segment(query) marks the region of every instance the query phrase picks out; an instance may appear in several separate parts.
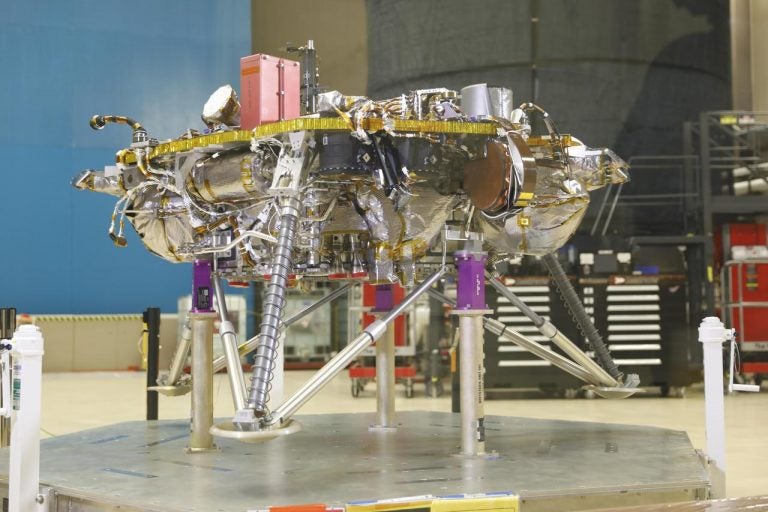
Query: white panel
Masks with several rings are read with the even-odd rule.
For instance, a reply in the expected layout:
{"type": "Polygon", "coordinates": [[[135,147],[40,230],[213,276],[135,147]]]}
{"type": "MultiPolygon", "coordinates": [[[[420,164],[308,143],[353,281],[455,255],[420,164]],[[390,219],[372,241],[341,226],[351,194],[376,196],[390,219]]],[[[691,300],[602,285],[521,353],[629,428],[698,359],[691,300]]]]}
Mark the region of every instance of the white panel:
{"type": "Polygon", "coordinates": [[[660,325],[647,325],[629,324],[627,325],[608,325],[608,332],[615,331],[660,331],[660,325]]]}
{"type": "Polygon", "coordinates": [[[661,341],[661,337],[660,334],[653,334],[650,333],[646,334],[608,334],[608,341],[661,341]]]}
{"type": "MultiPolygon", "coordinates": [[[[496,308],[496,313],[518,313],[519,309],[514,306],[501,306],[496,308]]],[[[537,313],[550,313],[550,307],[545,305],[543,306],[528,306],[531,310],[537,313]]]]}
{"type": "Polygon", "coordinates": [[[550,289],[549,286],[507,286],[507,288],[517,295],[517,294],[522,293],[549,293],[550,289]]]}
{"type": "Polygon", "coordinates": [[[526,350],[519,346],[515,345],[505,345],[503,346],[499,346],[497,351],[500,353],[519,352],[527,352],[526,350]]]}
{"type": "Polygon", "coordinates": [[[625,365],[646,366],[661,365],[661,359],[655,358],[650,358],[648,359],[615,359],[615,363],[619,365],[625,365]]]}
{"type": "Polygon", "coordinates": [[[614,351],[624,351],[645,350],[649,350],[653,351],[657,350],[661,350],[661,344],[614,344],[612,345],[608,345],[609,350],[614,351]]]}
{"type": "Polygon", "coordinates": [[[655,301],[659,301],[660,298],[658,294],[639,294],[635,295],[607,295],[607,302],[640,302],[655,301]]]}
{"type": "Polygon", "coordinates": [[[659,291],[660,287],[657,285],[607,285],[607,292],[638,292],[655,291],[659,291]]]}
{"type": "MultiPolygon", "coordinates": [[[[549,303],[549,296],[531,296],[529,297],[519,297],[522,301],[528,304],[533,303],[549,303]]],[[[509,303],[509,301],[506,297],[500,296],[498,298],[498,302],[502,303],[509,303]]]]}
{"type": "Polygon", "coordinates": [[[659,314],[625,314],[623,315],[608,315],[608,322],[617,321],[660,321],[661,319],[659,314]]]}
{"type": "Polygon", "coordinates": [[[520,367],[547,366],[551,366],[550,362],[542,360],[516,360],[514,361],[499,361],[498,366],[501,367],[520,367]]]}
{"type": "Polygon", "coordinates": [[[606,310],[609,312],[628,311],[626,312],[645,311],[660,311],[660,306],[657,304],[635,304],[621,305],[618,304],[614,305],[609,305],[606,310]]]}

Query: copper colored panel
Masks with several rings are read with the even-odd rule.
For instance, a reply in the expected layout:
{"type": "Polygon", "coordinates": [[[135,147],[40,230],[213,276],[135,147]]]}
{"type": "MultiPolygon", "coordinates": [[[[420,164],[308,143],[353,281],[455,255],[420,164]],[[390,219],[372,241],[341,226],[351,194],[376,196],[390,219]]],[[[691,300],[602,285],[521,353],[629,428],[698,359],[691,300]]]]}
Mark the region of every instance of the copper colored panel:
{"type": "Polygon", "coordinates": [[[512,170],[511,159],[506,146],[500,142],[492,141],[486,145],[487,154],[486,158],[468,162],[464,168],[463,190],[468,194],[473,205],[481,210],[494,211],[501,209],[506,205],[509,191],[512,170]]]}

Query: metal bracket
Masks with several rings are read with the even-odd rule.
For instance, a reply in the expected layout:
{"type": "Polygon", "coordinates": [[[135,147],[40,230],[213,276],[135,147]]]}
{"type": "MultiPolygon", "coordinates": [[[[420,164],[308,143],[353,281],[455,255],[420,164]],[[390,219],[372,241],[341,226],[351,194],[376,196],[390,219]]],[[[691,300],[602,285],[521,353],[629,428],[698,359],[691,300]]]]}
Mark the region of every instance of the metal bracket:
{"type": "Polygon", "coordinates": [[[306,155],[309,150],[309,139],[305,130],[300,132],[292,132],[288,134],[289,142],[282,150],[275,168],[270,193],[275,196],[294,196],[298,193],[300,185],[303,181],[304,164],[306,155]]]}

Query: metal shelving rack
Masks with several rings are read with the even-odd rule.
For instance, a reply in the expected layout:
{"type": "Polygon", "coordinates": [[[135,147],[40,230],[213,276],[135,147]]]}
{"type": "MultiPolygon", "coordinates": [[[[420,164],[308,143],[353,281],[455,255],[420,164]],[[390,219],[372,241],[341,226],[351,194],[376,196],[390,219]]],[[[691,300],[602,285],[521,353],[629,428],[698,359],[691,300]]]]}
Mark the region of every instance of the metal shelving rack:
{"type": "MultiPolygon", "coordinates": [[[[716,224],[743,216],[751,216],[768,213],[768,197],[757,192],[768,190],[768,112],[730,110],[702,112],[697,122],[685,122],[683,128],[684,150],[686,155],[697,156],[700,163],[700,203],[703,234],[709,239],[705,256],[709,281],[714,282],[714,253],[711,240],[716,224]]],[[[708,312],[714,313],[715,297],[714,285],[707,286],[706,298],[708,312]]]]}

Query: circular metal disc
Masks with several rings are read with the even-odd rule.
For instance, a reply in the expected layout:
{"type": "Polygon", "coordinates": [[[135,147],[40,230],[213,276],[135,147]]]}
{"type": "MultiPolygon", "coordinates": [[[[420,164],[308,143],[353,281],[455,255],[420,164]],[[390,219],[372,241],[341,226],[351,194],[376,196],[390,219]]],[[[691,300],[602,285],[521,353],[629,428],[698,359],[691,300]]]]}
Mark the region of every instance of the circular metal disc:
{"type": "Polygon", "coordinates": [[[267,441],[278,437],[296,433],[302,429],[302,425],[295,420],[291,420],[284,425],[266,429],[253,431],[243,431],[238,429],[238,427],[231,422],[227,422],[215,425],[209,429],[212,436],[233,439],[247,443],[257,443],[267,441]]]}
{"type": "Polygon", "coordinates": [[[592,390],[601,397],[611,399],[623,399],[638,393],[642,393],[645,391],[640,388],[607,387],[587,386],[587,388],[592,390]]]}

